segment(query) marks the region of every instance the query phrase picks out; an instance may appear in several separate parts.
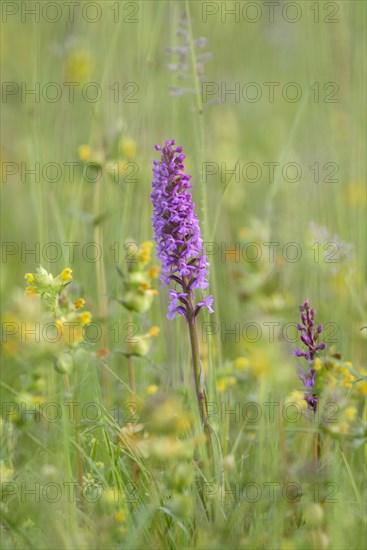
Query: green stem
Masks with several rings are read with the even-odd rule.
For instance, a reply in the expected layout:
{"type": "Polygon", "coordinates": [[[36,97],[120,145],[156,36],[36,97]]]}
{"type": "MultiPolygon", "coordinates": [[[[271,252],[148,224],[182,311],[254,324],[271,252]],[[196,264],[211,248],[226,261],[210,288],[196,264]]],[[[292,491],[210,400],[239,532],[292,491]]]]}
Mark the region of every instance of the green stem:
{"type": "Polygon", "coordinates": [[[194,313],[194,309],[192,305],[191,296],[186,307],[190,337],[192,356],[196,393],[201,420],[203,425],[204,433],[206,437],[206,441],[208,458],[211,459],[214,455],[211,434],[211,428],[208,422],[208,411],[206,394],[205,389],[205,374],[200,357],[200,353],[198,336],[194,313]]]}
{"type": "Polygon", "coordinates": [[[200,414],[205,430],[207,425],[208,415],[205,391],[205,373],[201,362],[200,355],[198,337],[196,325],[192,307],[187,305],[187,314],[190,337],[192,355],[194,376],[196,392],[200,414]]]}

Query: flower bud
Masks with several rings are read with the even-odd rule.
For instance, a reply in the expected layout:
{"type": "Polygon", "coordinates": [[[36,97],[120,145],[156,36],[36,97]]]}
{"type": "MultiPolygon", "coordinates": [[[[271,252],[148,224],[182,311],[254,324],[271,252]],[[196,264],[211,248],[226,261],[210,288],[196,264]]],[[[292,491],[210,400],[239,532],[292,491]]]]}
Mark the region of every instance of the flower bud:
{"type": "Polygon", "coordinates": [[[154,293],[148,291],[142,292],[138,290],[136,291],[128,291],[123,300],[123,305],[129,310],[141,313],[147,311],[152,305],[154,293]]]}
{"type": "Polygon", "coordinates": [[[73,361],[72,356],[68,353],[63,353],[58,356],[59,357],[54,358],[54,367],[56,371],[62,374],[71,374],[73,370],[73,361]]]}

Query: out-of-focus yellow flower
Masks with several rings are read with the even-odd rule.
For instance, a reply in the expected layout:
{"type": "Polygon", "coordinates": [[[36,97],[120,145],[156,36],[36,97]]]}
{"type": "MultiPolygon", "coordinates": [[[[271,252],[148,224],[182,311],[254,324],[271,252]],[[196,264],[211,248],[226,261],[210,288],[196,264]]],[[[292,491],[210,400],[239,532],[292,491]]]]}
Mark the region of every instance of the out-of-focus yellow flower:
{"type": "Polygon", "coordinates": [[[9,340],[3,344],[3,348],[6,355],[10,357],[13,357],[17,355],[18,351],[18,343],[14,341],[10,340],[9,340]]]}
{"type": "Polygon", "coordinates": [[[25,279],[27,279],[27,282],[30,286],[33,282],[34,284],[35,279],[34,275],[31,273],[26,273],[25,275],[25,279]]]}
{"type": "Polygon", "coordinates": [[[244,357],[239,357],[235,359],[234,364],[235,368],[239,370],[244,370],[248,369],[250,363],[248,359],[244,357]]]}
{"type": "Polygon", "coordinates": [[[120,151],[124,157],[128,158],[130,160],[135,157],[136,153],[136,141],[131,138],[130,138],[125,137],[120,140],[119,147],[120,151]]]}
{"type": "Polygon", "coordinates": [[[45,398],[44,397],[40,395],[37,395],[33,397],[33,403],[36,404],[43,404],[45,402],[45,398]]]}
{"type": "Polygon", "coordinates": [[[126,511],[122,509],[121,509],[115,513],[115,518],[116,522],[120,523],[124,523],[126,519],[126,511]]]}
{"type": "Polygon", "coordinates": [[[355,379],[355,378],[348,370],[348,372],[345,376],[342,383],[343,383],[343,386],[347,388],[352,388],[353,384],[353,382],[355,379]]]}
{"type": "Polygon", "coordinates": [[[65,67],[65,77],[67,81],[78,82],[84,84],[90,80],[92,76],[94,63],[93,58],[89,52],[81,49],[70,52],[66,60],[65,67]]]}
{"type": "Polygon", "coordinates": [[[61,276],[62,281],[66,282],[67,281],[72,280],[72,276],[71,274],[72,272],[71,268],[66,268],[62,271],[61,276]]]}
{"type": "Polygon", "coordinates": [[[79,317],[79,319],[81,323],[83,326],[91,323],[92,321],[92,316],[90,312],[88,311],[84,311],[86,312],[81,313],[79,317]]]}
{"type": "Polygon", "coordinates": [[[75,309],[79,309],[84,307],[85,303],[85,300],[82,298],[77,299],[74,303],[74,305],[75,309]]]}
{"type": "Polygon", "coordinates": [[[86,161],[90,160],[92,154],[92,150],[89,145],[83,144],[78,147],[78,151],[79,157],[82,161],[86,161]]]}
{"type": "Polygon", "coordinates": [[[112,488],[107,488],[103,493],[103,498],[107,503],[112,504],[116,502],[117,501],[116,496],[115,490],[112,488]]]}
{"type": "Polygon", "coordinates": [[[121,176],[125,175],[129,168],[129,163],[125,160],[120,160],[114,162],[109,169],[110,169],[111,173],[115,175],[116,173],[116,167],[117,169],[117,174],[121,176]]]}
{"type": "Polygon", "coordinates": [[[153,242],[151,241],[146,241],[141,244],[141,249],[139,253],[139,259],[144,263],[148,263],[151,259],[151,251],[153,247],[153,242]]]}
{"type": "Polygon", "coordinates": [[[221,379],[217,380],[216,387],[217,385],[217,391],[220,392],[224,392],[226,388],[226,382],[225,378],[219,378],[221,379]]]}
{"type": "Polygon", "coordinates": [[[146,391],[147,395],[154,395],[158,390],[158,386],[153,384],[154,385],[149,385],[146,389],[146,391]]]}
{"type": "Polygon", "coordinates": [[[157,326],[152,326],[149,331],[149,336],[154,337],[158,335],[160,331],[160,328],[157,326]]]}
{"type": "Polygon", "coordinates": [[[348,422],[352,422],[356,419],[357,415],[357,411],[356,407],[352,406],[345,408],[344,415],[345,417],[348,422]]]}
{"type": "Polygon", "coordinates": [[[322,367],[322,362],[320,358],[316,358],[314,363],[314,367],[315,371],[320,371],[322,367]]]}
{"type": "Polygon", "coordinates": [[[33,297],[37,295],[38,293],[36,288],[32,286],[27,286],[25,290],[25,295],[29,297],[33,297]]]}
{"type": "Polygon", "coordinates": [[[307,410],[307,402],[305,401],[303,392],[302,392],[298,390],[294,390],[286,397],[285,402],[288,403],[292,403],[296,404],[303,410],[307,410]]]}
{"type": "Polygon", "coordinates": [[[224,392],[227,388],[227,387],[235,385],[237,383],[237,379],[233,376],[226,376],[228,377],[223,377],[218,380],[217,383],[217,388],[218,392],[224,392]]]}
{"type": "Polygon", "coordinates": [[[357,182],[350,184],[346,190],[347,200],[350,205],[353,206],[364,207],[367,203],[367,195],[365,182],[357,182]]]}
{"type": "Polygon", "coordinates": [[[157,279],[159,276],[160,271],[159,266],[155,265],[153,265],[149,270],[149,277],[152,279],[157,279]]]}
{"type": "Polygon", "coordinates": [[[248,227],[244,227],[240,229],[239,234],[240,238],[245,239],[249,236],[250,231],[248,227]]]}
{"type": "Polygon", "coordinates": [[[356,384],[356,388],[361,395],[367,395],[367,381],[363,381],[356,384]]]}
{"type": "Polygon", "coordinates": [[[271,370],[272,365],[271,364],[270,359],[267,353],[257,349],[253,351],[251,358],[250,365],[253,372],[254,376],[259,377],[268,374],[271,370]]]}
{"type": "Polygon", "coordinates": [[[149,250],[150,251],[151,251],[154,245],[153,241],[149,240],[148,241],[144,241],[141,246],[145,249],[149,250]]]}

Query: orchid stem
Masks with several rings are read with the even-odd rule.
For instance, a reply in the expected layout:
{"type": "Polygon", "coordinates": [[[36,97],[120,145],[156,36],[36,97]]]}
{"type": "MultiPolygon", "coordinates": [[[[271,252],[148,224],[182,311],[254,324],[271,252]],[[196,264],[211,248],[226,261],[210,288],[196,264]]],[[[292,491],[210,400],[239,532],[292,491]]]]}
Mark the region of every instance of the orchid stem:
{"type": "Polygon", "coordinates": [[[195,320],[195,315],[191,303],[187,307],[187,317],[189,329],[192,355],[194,375],[196,393],[201,420],[203,425],[204,433],[206,438],[208,458],[210,459],[213,455],[213,450],[211,436],[211,430],[208,421],[208,410],[205,389],[205,374],[200,357],[199,343],[196,323],[195,320]]]}

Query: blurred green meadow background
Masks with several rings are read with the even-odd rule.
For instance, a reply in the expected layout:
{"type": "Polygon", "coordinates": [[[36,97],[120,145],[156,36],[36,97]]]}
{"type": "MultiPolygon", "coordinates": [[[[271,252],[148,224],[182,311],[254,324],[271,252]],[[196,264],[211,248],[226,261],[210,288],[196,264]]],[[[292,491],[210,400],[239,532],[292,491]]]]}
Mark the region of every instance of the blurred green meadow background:
{"type": "Polygon", "coordinates": [[[2,548],[266,548],[287,550],[365,548],[366,446],[366,116],[364,107],[366,92],[366,3],[357,1],[306,2],[105,1],[89,2],[3,2],[1,52],[2,271],[1,284],[2,312],[2,532],[2,548]],[[153,146],[174,138],[183,147],[210,268],[210,292],[214,297],[214,314],[202,313],[197,322],[211,414],[213,457],[207,455],[195,399],[188,335],[184,319],[167,320],[168,290],[156,279],[159,263],[148,242],[153,239],[151,202],[152,160],[161,158],[153,146]],[[82,297],[93,322],[83,340],[50,342],[43,325],[56,319],[41,306],[39,297],[25,295],[25,273],[34,274],[40,265],[55,276],[64,273],[70,303],[82,297]],[[317,321],[323,324],[326,349],[319,355],[320,402],[318,419],[306,409],[296,359],[298,308],[307,296],[317,311],[317,321]],[[149,274],[151,303],[144,311],[126,307],[129,273],[136,268],[149,274]],[[135,376],[135,392],[131,392],[131,370],[135,376]]]}

